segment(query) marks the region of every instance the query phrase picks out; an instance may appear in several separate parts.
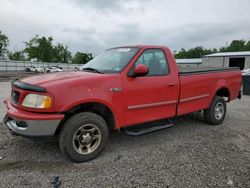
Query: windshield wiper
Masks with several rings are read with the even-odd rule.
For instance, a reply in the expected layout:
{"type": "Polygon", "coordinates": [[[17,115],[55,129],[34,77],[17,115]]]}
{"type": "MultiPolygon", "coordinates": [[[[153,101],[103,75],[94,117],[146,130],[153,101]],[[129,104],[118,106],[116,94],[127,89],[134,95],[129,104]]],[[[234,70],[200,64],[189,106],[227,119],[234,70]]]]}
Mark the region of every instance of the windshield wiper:
{"type": "Polygon", "coordinates": [[[97,69],[89,67],[85,67],[87,68],[82,68],[82,70],[92,71],[93,72],[103,74],[103,72],[97,69]]]}

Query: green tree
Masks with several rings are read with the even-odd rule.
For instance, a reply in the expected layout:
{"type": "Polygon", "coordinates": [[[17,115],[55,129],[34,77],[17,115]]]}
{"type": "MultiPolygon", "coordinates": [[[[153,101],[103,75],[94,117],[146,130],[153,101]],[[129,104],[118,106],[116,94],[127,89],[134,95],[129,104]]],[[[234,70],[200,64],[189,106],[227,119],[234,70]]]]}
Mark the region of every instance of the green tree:
{"type": "Polygon", "coordinates": [[[246,43],[244,47],[244,51],[250,51],[250,40],[247,42],[246,43]]]}
{"type": "Polygon", "coordinates": [[[65,45],[59,43],[58,45],[53,48],[54,50],[54,55],[53,62],[68,63],[70,62],[72,55],[71,57],[71,52],[69,51],[67,46],[63,46],[65,45]]]}
{"type": "Polygon", "coordinates": [[[186,58],[186,51],[183,47],[179,52],[175,53],[175,58],[180,58],[178,59],[186,58]]]}
{"type": "Polygon", "coordinates": [[[229,52],[238,51],[243,51],[245,46],[245,42],[247,41],[243,40],[233,40],[227,48],[228,53],[229,52]]]}
{"type": "Polygon", "coordinates": [[[217,49],[204,49],[203,47],[200,46],[186,50],[183,48],[177,53],[175,55],[176,58],[201,58],[202,56],[217,52],[217,49]]]}
{"type": "Polygon", "coordinates": [[[8,35],[3,34],[1,30],[0,32],[0,57],[4,55],[4,53],[8,52],[7,51],[7,48],[6,48],[9,44],[9,40],[7,36],[8,35]]]}
{"type": "Polygon", "coordinates": [[[18,51],[13,53],[11,52],[9,52],[8,56],[10,60],[22,61],[26,61],[25,60],[24,52],[22,51],[18,51]]]}
{"type": "Polygon", "coordinates": [[[28,42],[25,42],[26,46],[26,47],[24,50],[24,52],[26,52],[29,58],[30,59],[37,58],[38,61],[46,62],[50,62],[52,61],[54,57],[54,53],[53,44],[52,45],[53,38],[51,37],[40,37],[37,35],[28,42]]]}
{"type": "Polygon", "coordinates": [[[233,40],[228,47],[221,47],[218,51],[216,48],[210,49],[206,49],[202,47],[197,47],[186,50],[183,47],[179,52],[175,53],[175,57],[178,58],[199,58],[205,55],[211,54],[214,53],[221,52],[246,51],[250,51],[250,39],[249,41],[241,40],[233,40]]]}
{"type": "Polygon", "coordinates": [[[92,53],[89,53],[77,52],[74,57],[72,61],[73,64],[85,64],[91,60],[93,59],[92,53]]]}

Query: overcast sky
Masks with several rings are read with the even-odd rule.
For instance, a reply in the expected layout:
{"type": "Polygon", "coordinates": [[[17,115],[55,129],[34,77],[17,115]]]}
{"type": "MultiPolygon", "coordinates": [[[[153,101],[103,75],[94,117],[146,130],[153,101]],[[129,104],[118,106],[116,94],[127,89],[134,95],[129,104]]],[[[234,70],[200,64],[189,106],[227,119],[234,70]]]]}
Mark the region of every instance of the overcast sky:
{"type": "Polygon", "coordinates": [[[10,40],[10,45],[9,49],[13,51],[23,49],[24,45],[23,41],[28,41],[37,34],[54,37],[55,42],[59,42],[67,45],[72,52],[81,51],[88,51],[96,54],[105,49],[116,46],[132,44],[156,44],[165,45],[171,48],[171,50],[178,50],[182,48],[189,48],[197,46],[203,46],[208,48],[224,46],[233,39],[250,39],[250,0],[163,0],[159,1],[149,0],[82,0],[0,0],[0,30],[7,34],[10,40]]]}

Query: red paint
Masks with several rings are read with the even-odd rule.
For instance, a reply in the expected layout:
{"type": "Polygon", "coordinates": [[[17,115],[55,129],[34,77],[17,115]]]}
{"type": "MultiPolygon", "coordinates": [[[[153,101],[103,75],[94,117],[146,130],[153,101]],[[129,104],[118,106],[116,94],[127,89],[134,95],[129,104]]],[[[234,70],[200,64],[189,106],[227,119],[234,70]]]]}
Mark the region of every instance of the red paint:
{"type": "Polygon", "coordinates": [[[137,75],[144,75],[148,73],[149,71],[149,69],[146,65],[140,64],[136,66],[134,70],[134,73],[137,75]]]}
{"type": "MultiPolygon", "coordinates": [[[[65,72],[33,77],[22,79],[23,82],[41,86],[47,89],[47,94],[51,96],[53,101],[52,108],[47,110],[42,110],[22,107],[20,102],[16,107],[7,102],[8,114],[10,116],[27,119],[49,119],[54,117],[56,119],[62,119],[65,112],[78,105],[93,102],[102,104],[109,108],[115,117],[115,128],[119,128],[131,125],[159,119],[172,117],[208,108],[217,91],[222,88],[228,88],[230,95],[229,101],[237,98],[241,84],[241,75],[240,71],[217,72],[213,73],[182,76],[179,77],[179,71],[171,52],[168,48],[161,46],[137,46],[140,50],[130,62],[128,66],[120,73],[108,74],[102,74],[86,72],[65,72]],[[134,78],[128,76],[130,70],[144,50],[153,48],[163,50],[167,59],[170,71],[167,75],[161,76],[139,77],[134,78]],[[121,92],[113,92],[111,88],[121,88],[121,92]]],[[[12,89],[17,90],[21,93],[21,101],[27,93],[33,93],[35,92],[24,91],[13,87],[12,89]]],[[[139,73],[147,71],[145,66],[140,66],[135,70],[139,73]]]]}
{"type": "Polygon", "coordinates": [[[7,108],[7,112],[10,117],[15,117],[16,119],[29,120],[62,120],[64,118],[64,114],[47,114],[33,113],[22,110],[16,108],[11,104],[9,99],[7,100],[5,100],[4,103],[5,103],[7,108]]]}

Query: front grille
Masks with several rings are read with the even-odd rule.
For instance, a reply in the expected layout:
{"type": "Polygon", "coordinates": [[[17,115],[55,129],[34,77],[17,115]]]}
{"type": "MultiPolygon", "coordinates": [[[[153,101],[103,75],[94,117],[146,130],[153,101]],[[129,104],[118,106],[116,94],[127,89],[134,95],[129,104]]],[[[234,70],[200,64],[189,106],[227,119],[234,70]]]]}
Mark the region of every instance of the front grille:
{"type": "Polygon", "coordinates": [[[11,97],[12,103],[17,105],[19,100],[20,94],[19,92],[12,90],[11,93],[11,97]]]}

